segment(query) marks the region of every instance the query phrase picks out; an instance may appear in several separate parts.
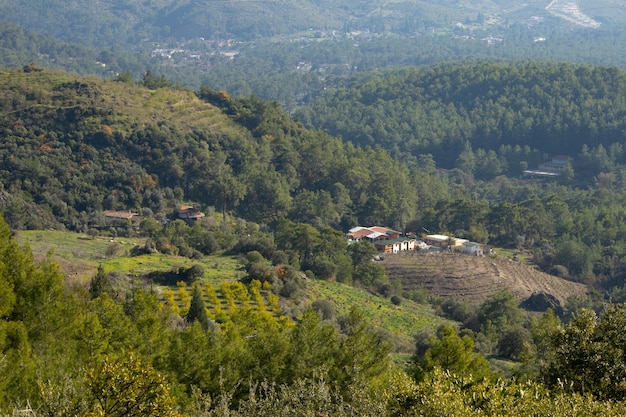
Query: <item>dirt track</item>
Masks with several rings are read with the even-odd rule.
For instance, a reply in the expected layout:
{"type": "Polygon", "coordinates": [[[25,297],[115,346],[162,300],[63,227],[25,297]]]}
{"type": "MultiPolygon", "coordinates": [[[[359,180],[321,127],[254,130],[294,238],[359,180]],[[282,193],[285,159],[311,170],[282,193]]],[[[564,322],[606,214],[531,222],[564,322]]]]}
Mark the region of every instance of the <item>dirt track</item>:
{"type": "Polygon", "coordinates": [[[383,263],[390,279],[399,278],[406,291],[420,286],[432,293],[446,297],[451,296],[458,296],[470,303],[479,303],[500,289],[507,288],[522,301],[535,292],[542,292],[554,295],[563,305],[568,297],[575,294],[584,295],[589,289],[584,285],[568,281],[536,270],[525,264],[505,258],[477,257],[462,254],[441,253],[437,254],[413,254],[387,255],[383,263]]]}

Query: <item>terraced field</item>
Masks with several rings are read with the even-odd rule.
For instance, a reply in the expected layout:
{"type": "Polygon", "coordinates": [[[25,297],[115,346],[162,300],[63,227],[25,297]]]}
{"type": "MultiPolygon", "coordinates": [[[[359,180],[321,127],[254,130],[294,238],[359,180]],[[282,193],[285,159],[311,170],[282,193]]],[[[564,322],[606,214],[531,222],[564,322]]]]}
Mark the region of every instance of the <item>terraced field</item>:
{"type": "Polygon", "coordinates": [[[419,255],[418,254],[386,256],[383,263],[390,279],[399,278],[405,291],[421,287],[434,294],[446,297],[457,296],[471,303],[479,303],[500,289],[507,288],[522,301],[535,292],[542,292],[553,295],[563,304],[570,295],[584,295],[589,289],[584,285],[568,281],[536,270],[530,266],[504,257],[493,258],[489,257],[474,257],[462,254],[446,253],[419,255]]]}

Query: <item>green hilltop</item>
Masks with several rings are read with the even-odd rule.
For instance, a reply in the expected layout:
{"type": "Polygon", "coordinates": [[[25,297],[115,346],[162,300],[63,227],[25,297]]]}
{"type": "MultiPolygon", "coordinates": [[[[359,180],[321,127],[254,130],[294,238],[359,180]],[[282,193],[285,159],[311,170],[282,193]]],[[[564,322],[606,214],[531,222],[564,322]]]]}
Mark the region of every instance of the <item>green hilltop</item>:
{"type": "Polygon", "coordinates": [[[396,1],[384,3],[343,0],[339,2],[320,1],[314,2],[300,0],[251,2],[247,1],[192,1],[188,0],[151,2],[133,1],[100,1],[84,4],[58,0],[42,3],[28,0],[14,1],[0,1],[0,15],[24,28],[37,30],[67,41],[75,41],[97,47],[109,45],[126,46],[137,45],[145,41],[179,40],[196,38],[253,40],[278,36],[287,36],[314,30],[328,31],[339,30],[369,31],[373,33],[413,33],[429,28],[452,30],[456,23],[480,29],[492,27],[503,28],[513,24],[530,25],[546,18],[553,25],[585,26],[585,20],[577,16],[582,15],[602,24],[617,26],[624,21],[625,13],[619,3],[612,0],[574,3],[576,13],[570,12],[571,7],[562,7],[559,3],[534,0],[522,3],[511,1],[478,1],[474,2],[421,0],[396,1]]]}
{"type": "MultiPolygon", "coordinates": [[[[3,130],[4,143],[0,158],[4,189],[9,195],[4,201],[24,202],[53,215],[68,228],[79,230],[89,227],[89,215],[102,210],[137,210],[148,208],[154,213],[170,213],[182,200],[191,201],[261,223],[271,221],[289,213],[299,198],[319,198],[329,191],[328,212],[317,221],[322,225],[353,224],[381,205],[378,193],[410,193],[408,173],[404,167],[392,164],[388,154],[370,149],[357,149],[319,131],[308,130],[289,118],[276,103],[267,103],[253,97],[238,99],[204,88],[197,95],[189,91],[171,88],[163,78],[147,75],[139,84],[84,78],[68,74],[27,69],[4,71],[0,74],[1,106],[0,124],[3,130]],[[375,190],[374,175],[394,178],[393,187],[375,190]],[[371,169],[356,176],[349,173],[366,160],[371,169]]],[[[407,207],[381,207],[379,221],[401,224],[407,216],[407,207]]],[[[17,211],[13,225],[41,228],[51,225],[46,216],[19,219],[17,211]]],[[[300,215],[319,217],[315,212],[300,215]]]]}

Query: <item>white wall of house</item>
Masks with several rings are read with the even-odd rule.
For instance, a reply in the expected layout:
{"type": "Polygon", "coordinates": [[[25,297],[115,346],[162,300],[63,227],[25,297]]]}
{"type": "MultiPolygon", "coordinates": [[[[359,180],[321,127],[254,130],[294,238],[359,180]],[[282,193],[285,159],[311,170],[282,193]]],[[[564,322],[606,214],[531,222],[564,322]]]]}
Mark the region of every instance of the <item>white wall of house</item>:
{"type": "Polygon", "coordinates": [[[473,242],[467,242],[463,244],[463,253],[468,254],[474,256],[482,256],[484,255],[483,250],[483,246],[480,244],[473,242]]]}

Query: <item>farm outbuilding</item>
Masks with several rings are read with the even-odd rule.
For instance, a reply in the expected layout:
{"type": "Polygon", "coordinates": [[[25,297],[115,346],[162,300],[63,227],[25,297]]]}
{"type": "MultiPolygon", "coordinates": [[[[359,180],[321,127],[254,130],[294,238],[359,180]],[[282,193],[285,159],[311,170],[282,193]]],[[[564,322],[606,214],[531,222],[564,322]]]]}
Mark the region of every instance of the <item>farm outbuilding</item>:
{"type": "Polygon", "coordinates": [[[484,254],[484,247],[482,244],[474,242],[464,242],[462,248],[462,252],[469,255],[476,256],[483,256],[484,254]]]}

